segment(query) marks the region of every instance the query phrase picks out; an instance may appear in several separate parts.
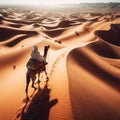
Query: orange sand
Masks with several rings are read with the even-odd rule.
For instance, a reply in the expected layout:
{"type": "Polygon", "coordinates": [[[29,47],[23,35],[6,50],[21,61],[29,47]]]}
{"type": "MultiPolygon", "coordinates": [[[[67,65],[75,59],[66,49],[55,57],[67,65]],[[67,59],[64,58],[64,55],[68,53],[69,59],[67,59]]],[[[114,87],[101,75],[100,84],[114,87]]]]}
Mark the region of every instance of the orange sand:
{"type": "MultiPolygon", "coordinates": [[[[89,14],[89,19],[87,14],[83,14],[87,21],[80,20],[79,12],[76,16],[79,18],[75,20],[71,19],[69,15],[62,19],[62,14],[50,14],[53,16],[49,16],[46,14],[42,15],[38,13],[36,17],[29,18],[29,13],[20,12],[21,14],[16,11],[12,12],[15,14],[10,14],[9,9],[5,9],[7,16],[1,13],[0,20],[0,78],[1,76],[0,85],[0,120],[18,120],[23,119],[26,114],[28,120],[38,120],[45,116],[44,120],[113,120],[120,120],[120,97],[119,93],[120,89],[120,45],[119,41],[120,35],[119,36],[120,28],[119,22],[120,20],[120,13],[116,12],[110,15],[103,12],[104,16],[95,15],[93,19],[93,16],[89,14]],[[25,94],[26,76],[26,64],[30,57],[30,54],[35,44],[39,45],[39,50],[43,55],[43,49],[46,44],[51,46],[48,52],[47,61],[48,61],[47,70],[49,77],[48,83],[45,82],[45,73],[41,74],[41,81],[39,89],[35,92],[33,96],[26,105],[24,101],[26,96],[25,94]],[[28,16],[27,20],[24,20],[26,15],[28,16]]],[[[30,82],[29,91],[29,95],[31,95],[33,91],[30,82]]],[[[75,15],[72,12],[71,15],[75,15]]]]}

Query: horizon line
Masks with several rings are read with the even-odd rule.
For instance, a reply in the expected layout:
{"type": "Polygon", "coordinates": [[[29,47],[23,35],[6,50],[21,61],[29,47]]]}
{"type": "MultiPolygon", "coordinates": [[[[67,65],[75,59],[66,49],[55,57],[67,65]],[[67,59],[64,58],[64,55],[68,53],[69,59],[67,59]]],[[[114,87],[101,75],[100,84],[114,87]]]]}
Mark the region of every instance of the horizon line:
{"type": "MultiPolygon", "coordinates": [[[[84,2],[80,3],[82,2],[78,3],[54,3],[57,5],[72,5],[75,4],[73,5],[82,4],[92,4],[97,3],[95,4],[106,3],[120,3],[120,2],[116,2],[112,1],[114,2],[84,2]]],[[[13,4],[0,4],[0,6],[5,5],[22,5],[23,6],[28,5],[26,6],[33,5],[38,5],[36,6],[41,5],[45,5],[45,3],[40,3],[36,4],[38,3],[34,4],[15,4],[11,3],[13,4]]]]}

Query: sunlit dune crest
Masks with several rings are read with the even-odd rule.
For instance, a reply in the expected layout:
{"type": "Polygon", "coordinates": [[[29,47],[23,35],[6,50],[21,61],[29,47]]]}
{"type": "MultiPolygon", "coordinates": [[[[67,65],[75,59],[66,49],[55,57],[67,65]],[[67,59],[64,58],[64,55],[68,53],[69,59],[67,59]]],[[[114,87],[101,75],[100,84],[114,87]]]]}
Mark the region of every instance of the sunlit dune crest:
{"type": "Polygon", "coordinates": [[[66,8],[64,5],[63,9],[49,10],[34,9],[0,8],[0,76],[1,77],[0,84],[1,97],[0,100],[0,120],[120,120],[120,94],[119,96],[120,88],[120,41],[120,11],[119,4],[110,4],[93,4],[88,6],[88,4],[83,4],[83,9],[79,8],[79,5],[73,5],[66,8]],[[29,76],[27,76],[27,64],[34,46],[37,45],[39,50],[43,56],[46,51],[47,47],[49,48],[47,52],[46,61],[46,71],[48,74],[49,80],[46,76],[44,72],[40,74],[40,83],[38,83],[36,78],[35,85],[36,89],[31,87],[32,80],[28,88],[28,94],[25,93],[26,83],[29,76]],[[104,9],[94,6],[99,5],[104,9]]]}

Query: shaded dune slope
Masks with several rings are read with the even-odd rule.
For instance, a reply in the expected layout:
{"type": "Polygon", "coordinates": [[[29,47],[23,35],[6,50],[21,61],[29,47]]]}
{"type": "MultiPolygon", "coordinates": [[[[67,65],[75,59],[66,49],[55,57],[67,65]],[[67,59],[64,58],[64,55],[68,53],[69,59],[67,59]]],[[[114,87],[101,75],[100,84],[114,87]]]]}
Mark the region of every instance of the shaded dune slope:
{"type": "Polygon", "coordinates": [[[115,45],[120,46],[120,24],[111,24],[111,28],[108,30],[99,30],[95,32],[95,35],[99,38],[104,40],[110,43],[115,45]]]}
{"type": "Polygon", "coordinates": [[[5,45],[9,47],[13,47],[22,41],[32,36],[28,35],[24,35],[22,36],[17,38],[12,41],[5,43],[5,45]]]}
{"type": "Polygon", "coordinates": [[[76,25],[77,21],[74,22],[74,21],[71,20],[59,20],[59,21],[56,21],[54,22],[52,24],[51,23],[47,23],[45,22],[45,23],[43,23],[43,24],[45,28],[50,29],[52,28],[52,29],[55,29],[55,28],[66,28],[67,27],[73,26],[74,24],[76,25]],[[51,24],[51,26],[49,24],[51,24]],[[46,23],[46,26],[45,26],[46,23]],[[49,25],[49,26],[48,25],[49,25]]]}
{"type": "Polygon", "coordinates": [[[72,107],[73,112],[74,120],[119,120],[120,118],[119,108],[120,108],[119,104],[118,104],[120,99],[119,95],[115,95],[117,94],[112,91],[114,91],[113,88],[119,91],[120,91],[120,79],[116,78],[116,77],[111,75],[111,73],[109,73],[103,70],[100,66],[95,63],[93,59],[97,59],[95,57],[93,58],[89,57],[91,56],[89,55],[94,53],[87,52],[91,50],[86,51],[85,48],[79,48],[72,50],[69,54],[67,60],[67,67],[69,83],[70,94],[72,107]],[[71,74],[75,73],[75,76],[71,74]],[[109,87],[108,88],[108,89],[105,88],[109,87]],[[114,95],[114,100],[113,98],[114,95]],[[74,68],[73,66],[74,64],[74,68]]]}
{"type": "Polygon", "coordinates": [[[22,24],[16,24],[12,23],[14,24],[9,24],[10,28],[11,27],[19,28],[23,26],[22,24]]]}
{"type": "Polygon", "coordinates": [[[86,46],[89,48],[97,54],[103,57],[111,58],[116,59],[120,59],[120,55],[119,50],[120,52],[120,47],[114,46],[110,44],[109,43],[102,40],[98,40],[98,41],[92,43],[86,46]]]}
{"type": "Polygon", "coordinates": [[[65,29],[64,28],[62,29],[50,30],[42,31],[45,33],[49,36],[51,37],[55,37],[59,35],[64,32],[65,29]]]}
{"type": "MultiPolygon", "coordinates": [[[[113,86],[114,87],[116,87],[119,91],[120,89],[120,78],[115,76],[115,75],[111,73],[112,72],[108,70],[108,71],[105,70],[103,66],[108,63],[106,63],[104,64],[104,62],[105,61],[102,61],[102,58],[98,58],[97,57],[98,61],[98,64],[97,62],[95,63],[93,59],[95,58],[88,57],[90,56],[87,54],[93,54],[89,48],[86,52],[86,50],[84,50],[88,48],[83,47],[85,48],[79,48],[81,49],[79,50],[77,49],[70,53],[71,54],[72,54],[74,58],[79,65],[88,71],[92,74],[94,74],[94,75],[99,77],[102,80],[107,83],[113,86]],[[101,65],[102,63],[100,63],[99,62],[102,62],[103,62],[103,63],[103,64],[103,65],[101,65]],[[82,60],[86,60],[86,62],[84,61],[82,60]],[[87,52],[88,51],[90,51],[90,52],[87,52]],[[100,59],[100,61],[99,60],[100,59]]],[[[113,68],[114,70],[114,67],[113,68]]]]}
{"type": "Polygon", "coordinates": [[[26,34],[30,36],[37,35],[38,35],[38,32],[36,31],[32,31],[28,30],[30,31],[24,30],[20,30],[6,27],[0,27],[0,42],[5,41],[16,35],[22,34],[26,34]]]}
{"type": "Polygon", "coordinates": [[[74,25],[75,22],[68,20],[63,20],[57,25],[60,27],[68,27],[74,25]]]}
{"type": "Polygon", "coordinates": [[[27,25],[35,23],[34,21],[30,21],[18,20],[6,18],[2,17],[1,19],[9,22],[22,24],[26,24],[27,25]]]}
{"type": "Polygon", "coordinates": [[[68,20],[63,20],[59,21],[59,22],[56,26],[52,27],[46,27],[44,24],[44,27],[48,29],[48,30],[43,31],[49,36],[52,37],[56,37],[62,33],[69,27],[81,24],[82,23],[78,23],[76,22],[78,21],[74,22],[71,20],[72,21],[68,20]],[[52,29],[53,30],[51,30],[51,29],[52,29]],[[49,29],[50,29],[50,30],[49,30],[49,29]]]}

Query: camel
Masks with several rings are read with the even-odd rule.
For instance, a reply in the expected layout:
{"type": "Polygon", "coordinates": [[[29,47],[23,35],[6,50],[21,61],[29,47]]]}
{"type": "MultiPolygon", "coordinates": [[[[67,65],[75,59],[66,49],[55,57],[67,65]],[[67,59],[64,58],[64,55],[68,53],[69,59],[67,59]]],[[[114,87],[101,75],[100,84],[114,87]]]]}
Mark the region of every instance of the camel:
{"type": "Polygon", "coordinates": [[[40,80],[39,81],[40,73],[45,72],[46,76],[46,78],[47,82],[49,78],[46,71],[46,66],[48,63],[46,61],[48,51],[50,47],[49,45],[47,46],[45,46],[44,49],[44,56],[43,54],[44,61],[42,63],[38,61],[34,60],[31,58],[29,60],[26,65],[27,66],[26,81],[26,89],[25,90],[27,99],[29,99],[28,93],[28,89],[30,81],[31,79],[32,81],[32,88],[34,88],[34,91],[37,89],[34,85],[36,79],[36,75],[38,75],[38,82],[37,80],[39,86],[40,80]],[[27,67],[30,66],[31,66],[31,68],[27,67]]]}

